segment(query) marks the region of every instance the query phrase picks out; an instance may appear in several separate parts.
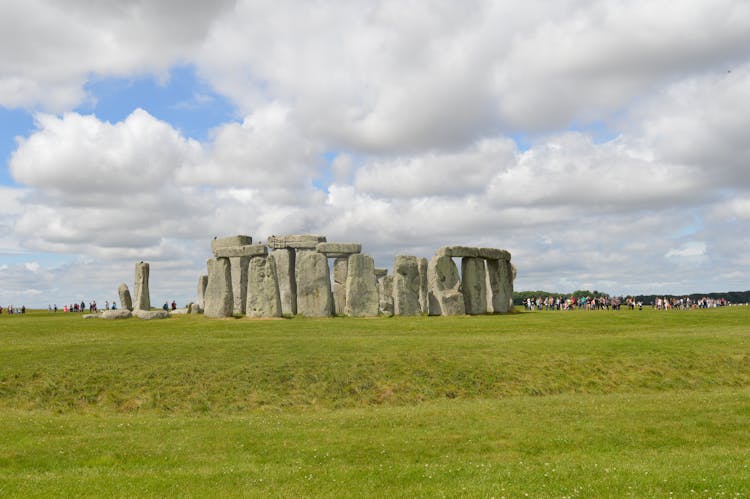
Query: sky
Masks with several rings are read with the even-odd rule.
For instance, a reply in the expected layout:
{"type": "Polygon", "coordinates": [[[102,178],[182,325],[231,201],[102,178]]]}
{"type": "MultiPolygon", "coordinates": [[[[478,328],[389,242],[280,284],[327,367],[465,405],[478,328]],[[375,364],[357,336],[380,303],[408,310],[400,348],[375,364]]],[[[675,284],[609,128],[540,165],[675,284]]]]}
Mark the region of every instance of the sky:
{"type": "Polygon", "coordinates": [[[360,242],[380,267],[389,267],[398,253],[429,257],[444,244],[507,248],[517,269],[516,290],[596,290],[613,294],[691,293],[750,289],[750,5],[743,0],[665,2],[656,0],[546,1],[283,1],[10,0],[0,3],[0,304],[36,306],[115,299],[121,281],[132,287],[135,261],[151,262],[151,303],[193,301],[214,237],[247,233],[260,243],[273,234],[316,233],[339,242],[360,242]]]}

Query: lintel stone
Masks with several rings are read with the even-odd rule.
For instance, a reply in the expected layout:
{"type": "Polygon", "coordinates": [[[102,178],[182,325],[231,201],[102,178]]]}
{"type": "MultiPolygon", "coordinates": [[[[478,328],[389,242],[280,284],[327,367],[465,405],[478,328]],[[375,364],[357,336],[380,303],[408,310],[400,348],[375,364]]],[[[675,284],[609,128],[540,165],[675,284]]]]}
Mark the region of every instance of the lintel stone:
{"type": "Polygon", "coordinates": [[[357,243],[322,242],[317,244],[316,249],[319,253],[326,254],[327,257],[332,258],[336,258],[347,257],[348,255],[361,253],[361,244],[357,243]]]}
{"type": "Polygon", "coordinates": [[[247,245],[231,247],[225,247],[217,248],[214,252],[215,257],[245,257],[266,256],[268,252],[266,245],[257,244],[255,245],[247,245]]]}
{"type": "MultiPolygon", "coordinates": [[[[216,251],[221,248],[225,248],[252,245],[252,237],[247,235],[234,235],[236,236],[231,236],[219,238],[214,238],[211,242],[211,249],[215,256],[217,256],[216,251]]],[[[233,256],[245,256],[243,255],[230,255],[233,256]]]]}
{"type": "Polygon", "coordinates": [[[479,257],[479,248],[474,247],[458,246],[445,246],[438,249],[436,253],[437,256],[459,257],[461,258],[470,257],[474,258],[479,257]]]}
{"type": "Polygon", "coordinates": [[[505,250],[493,248],[478,248],[478,257],[489,260],[503,260],[510,261],[510,253],[505,250]]]}
{"type": "Polygon", "coordinates": [[[275,249],[291,248],[296,249],[308,249],[315,250],[318,244],[327,240],[325,236],[310,234],[304,234],[302,235],[295,235],[277,236],[273,235],[268,238],[268,246],[275,249]]]}

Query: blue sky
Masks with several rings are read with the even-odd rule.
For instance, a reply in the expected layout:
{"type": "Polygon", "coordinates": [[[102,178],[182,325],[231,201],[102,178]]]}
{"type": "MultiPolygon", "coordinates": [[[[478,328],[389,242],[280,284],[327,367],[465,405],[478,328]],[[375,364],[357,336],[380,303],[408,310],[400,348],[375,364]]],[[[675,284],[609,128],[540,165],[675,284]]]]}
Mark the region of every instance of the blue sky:
{"type": "Polygon", "coordinates": [[[172,7],[153,2],[128,10],[102,4],[96,10],[70,4],[64,11],[53,1],[2,4],[0,14],[7,28],[0,35],[0,174],[0,303],[23,302],[32,305],[109,297],[120,282],[132,282],[134,261],[152,261],[154,299],[191,301],[214,235],[249,234],[262,241],[271,233],[322,233],[332,241],[359,241],[380,267],[390,267],[397,253],[429,257],[442,245],[456,244],[508,248],[518,269],[516,288],[564,291],[589,288],[612,293],[680,293],[750,288],[750,265],[745,249],[750,243],[750,162],[745,131],[750,125],[750,8],[739,0],[699,1],[681,5],[679,16],[654,2],[546,2],[522,7],[506,2],[479,2],[428,9],[393,1],[275,5],[273,9],[253,0],[225,0],[172,7]]]}

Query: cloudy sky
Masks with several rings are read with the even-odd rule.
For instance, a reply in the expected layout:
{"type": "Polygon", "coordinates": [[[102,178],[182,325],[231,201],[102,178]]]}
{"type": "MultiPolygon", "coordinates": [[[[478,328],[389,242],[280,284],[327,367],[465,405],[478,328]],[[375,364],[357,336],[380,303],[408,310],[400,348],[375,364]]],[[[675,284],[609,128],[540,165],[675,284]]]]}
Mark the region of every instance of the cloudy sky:
{"type": "Polygon", "coordinates": [[[518,271],[516,289],[576,290],[589,288],[612,293],[680,293],[750,289],[750,5],[744,0],[663,2],[651,0],[449,1],[286,1],[8,0],[0,8],[0,303],[33,305],[113,299],[120,281],[132,285],[135,261],[151,261],[152,303],[192,301],[214,235],[251,234],[257,242],[272,234],[319,232],[332,241],[359,241],[379,266],[390,266],[396,253],[429,257],[441,245],[462,244],[509,249],[518,271]]]}

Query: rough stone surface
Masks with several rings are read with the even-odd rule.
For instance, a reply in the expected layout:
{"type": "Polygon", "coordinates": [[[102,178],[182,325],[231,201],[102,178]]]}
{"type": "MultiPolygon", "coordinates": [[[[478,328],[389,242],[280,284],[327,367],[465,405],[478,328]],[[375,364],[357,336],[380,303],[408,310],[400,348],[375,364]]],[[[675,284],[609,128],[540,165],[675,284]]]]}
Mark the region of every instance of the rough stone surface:
{"type": "Polygon", "coordinates": [[[128,286],[124,282],[118,286],[118,292],[120,303],[121,308],[127,310],[132,311],[133,307],[131,296],[128,286]]]}
{"type": "Polygon", "coordinates": [[[213,254],[217,257],[245,257],[266,256],[268,252],[267,246],[258,244],[256,245],[246,245],[242,246],[218,248],[213,254]]]}
{"type": "Polygon", "coordinates": [[[339,257],[335,259],[333,267],[333,290],[332,288],[334,307],[334,314],[345,314],[345,309],[347,296],[346,293],[348,266],[349,257],[339,257]]]}
{"type": "Polygon", "coordinates": [[[82,314],[82,319],[92,319],[101,318],[101,315],[99,314],[84,314],[83,316],[82,314]]]}
{"type": "Polygon", "coordinates": [[[394,314],[408,316],[419,315],[421,312],[419,301],[419,280],[418,259],[414,256],[408,256],[400,255],[395,257],[393,280],[393,292],[394,314]]]}
{"type": "Polygon", "coordinates": [[[208,275],[201,275],[198,280],[197,293],[197,300],[196,304],[200,307],[201,310],[205,307],[205,294],[208,282],[208,275]]]}
{"type": "Polygon", "coordinates": [[[230,317],[233,315],[233,299],[230,263],[228,258],[212,258],[207,261],[208,275],[208,279],[205,296],[204,316],[215,318],[230,317]]]}
{"type": "Polygon", "coordinates": [[[150,267],[148,263],[140,262],[135,264],[135,282],[134,295],[135,293],[133,308],[137,310],[149,310],[151,305],[150,304],[149,277],[150,267]]]}
{"type": "Polygon", "coordinates": [[[217,250],[228,248],[250,245],[252,244],[252,237],[247,235],[236,235],[232,236],[219,238],[214,238],[211,242],[211,250],[215,257],[217,255],[217,250]]]}
{"type": "Polygon", "coordinates": [[[297,312],[303,316],[314,317],[326,317],[332,315],[333,309],[330,275],[327,259],[324,255],[315,251],[303,250],[296,253],[295,272],[297,287],[297,312]]]}
{"type": "Polygon", "coordinates": [[[170,316],[169,312],[165,310],[133,310],[133,315],[138,318],[144,320],[165,319],[170,316]]]}
{"type": "Polygon", "coordinates": [[[189,307],[184,307],[186,308],[179,308],[172,310],[169,311],[170,315],[184,315],[189,314],[189,307]]]}
{"type": "Polygon", "coordinates": [[[465,305],[460,282],[458,269],[456,265],[450,257],[444,256],[435,256],[428,262],[428,289],[429,315],[461,315],[465,314],[465,305]]]}
{"type": "Polygon", "coordinates": [[[487,296],[485,263],[484,259],[476,258],[466,257],[462,259],[462,269],[461,273],[462,279],[462,286],[466,313],[470,315],[487,314],[487,296]]]}
{"type": "Polygon", "coordinates": [[[388,274],[388,270],[384,268],[375,268],[374,272],[377,279],[379,280],[386,276],[388,274]]]}
{"type": "Polygon", "coordinates": [[[280,294],[282,315],[289,316],[297,315],[297,297],[295,273],[295,250],[291,249],[277,249],[270,253],[269,258],[274,259],[280,294]]]}
{"type": "Polygon", "coordinates": [[[247,296],[247,276],[249,257],[229,257],[232,282],[233,306],[233,315],[245,315],[245,311],[247,296]]]}
{"type": "Polygon", "coordinates": [[[378,281],[379,303],[379,309],[380,313],[386,316],[393,316],[393,275],[386,275],[378,281]]]}
{"type": "Polygon", "coordinates": [[[474,247],[456,246],[446,246],[438,249],[436,253],[437,256],[460,257],[479,257],[479,248],[474,247]]]}
{"type": "Polygon", "coordinates": [[[348,258],[348,271],[346,279],[346,303],[344,311],[346,315],[356,317],[378,316],[379,308],[379,299],[377,285],[374,270],[374,260],[370,255],[354,254],[348,258]]]}
{"type": "Polygon", "coordinates": [[[491,248],[478,248],[478,257],[490,260],[496,260],[500,259],[505,260],[510,260],[510,253],[506,250],[491,248]]]}
{"type": "Polygon", "coordinates": [[[203,313],[203,309],[199,304],[195,303],[194,303],[189,306],[189,313],[192,314],[201,314],[203,313]]]}
{"type": "Polygon", "coordinates": [[[326,236],[308,234],[300,235],[270,236],[268,240],[268,246],[275,249],[287,248],[300,249],[315,250],[318,244],[322,242],[326,242],[326,236]]]}
{"type": "Polygon", "coordinates": [[[419,301],[421,313],[426,314],[429,312],[428,294],[428,289],[427,270],[428,262],[426,258],[420,258],[418,261],[419,285],[419,301]]]}
{"type": "Polygon", "coordinates": [[[512,309],[513,289],[513,270],[509,261],[501,259],[499,260],[487,260],[487,270],[490,293],[491,310],[496,313],[504,313],[508,312],[512,309]]]}
{"type": "Polygon", "coordinates": [[[104,311],[100,314],[99,314],[101,318],[106,319],[124,319],[132,317],[132,313],[130,310],[121,308],[116,310],[108,310],[104,311]]]}
{"type": "Polygon", "coordinates": [[[361,244],[357,243],[322,242],[322,243],[317,244],[316,249],[319,252],[324,254],[329,258],[347,257],[352,254],[357,254],[361,253],[361,244]]]}
{"type": "Polygon", "coordinates": [[[264,257],[255,257],[250,259],[247,274],[247,294],[246,315],[249,317],[281,317],[282,313],[280,295],[277,277],[276,264],[275,259],[264,257]]]}

